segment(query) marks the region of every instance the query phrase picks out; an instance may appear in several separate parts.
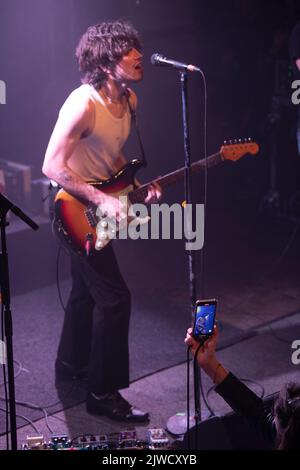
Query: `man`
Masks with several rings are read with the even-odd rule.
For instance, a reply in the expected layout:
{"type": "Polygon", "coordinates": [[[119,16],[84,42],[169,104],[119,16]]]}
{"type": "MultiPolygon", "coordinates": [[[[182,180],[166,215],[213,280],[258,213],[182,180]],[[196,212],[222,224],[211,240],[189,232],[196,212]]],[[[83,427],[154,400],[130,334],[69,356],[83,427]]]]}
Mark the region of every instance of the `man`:
{"type": "MultiPolygon", "coordinates": [[[[72,92],[62,107],[48,146],[42,170],[46,176],[55,181],[69,193],[99,206],[110,217],[121,220],[122,208],[118,199],[110,196],[88,184],[88,180],[107,179],[116,173],[126,162],[122,149],[130,130],[131,118],[128,99],[132,108],[136,108],[137,98],[133,91],[127,89],[127,82],[139,82],[143,77],[141,45],[136,31],[130,24],[122,21],[100,23],[90,27],[82,37],[76,51],[79,67],[83,75],[83,84],[72,92]]],[[[96,414],[104,414],[114,419],[136,422],[147,421],[148,414],[131,406],[118,391],[129,386],[128,330],[130,311],[130,294],[120,272],[111,243],[89,259],[71,254],[72,290],[67,304],[63,329],[59,345],[56,366],[56,379],[81,377],[88,367],[87,411],[96,414]]],[[[160,196],[160,187],[150,187],[146,202],[156,201],[160,196]]]]}

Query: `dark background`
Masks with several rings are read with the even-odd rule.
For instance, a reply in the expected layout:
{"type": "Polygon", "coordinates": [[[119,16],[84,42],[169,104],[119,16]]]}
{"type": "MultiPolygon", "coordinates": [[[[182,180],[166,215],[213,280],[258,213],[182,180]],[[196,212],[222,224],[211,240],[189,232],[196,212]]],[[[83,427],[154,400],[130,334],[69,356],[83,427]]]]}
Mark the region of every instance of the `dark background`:
{"type": "MultiPolygon", "coordinates": [[[[218,0],[163,0],[114,0],[110,1],[92,0],[0,0],[0,79],[6,81],[7,103],[0,106],[0,158],[16,161],[32,165],[32,178],[41,178],[41,168],[47,144],[60,107],[68,95],[80,82],[74,51],[81,35],[89,25],[102,20],[121,18],[130,20],[140,32],[144,45],[144,81],[134,86],[139,98],[139,120],[149,165],[138,178],[143,182],[183,165],[182,125],[178,75],[176,71],[152,66],[149,60],[152,53],[161,52],[168,57],[199,65],[205,72],[208,85],[208,154],[218,151],[224,139],[251,137],[259,143],[261,150],[258,157],[246,157],[235,164],[225,164],[209,172],[208,216],[211,231],[220,231],[220,222],[214,211],[230,212],[231,216],[257,212],[270,188],[270,171],[271,145],[275,142],[278,150],[277,165],[278,170],[277,185],[281,198],[279,210],[290,215],[289,201],[299,190],[300,161],[296,148],[296,107],[291,104],[291,82],[293,78],[289,67],[288,41],[291,30],[300,17],[300,7],[298,1],[218,0]],[[274,127],[270,122],[271,103],[274,96],[279,96],[279,125],[274,127]]],[[[200,74],[189,74],[190,125],[193,161],[203,157],[203,86],[200,74]]],[[[179,186],[165,193],[165,201],[182,201],[183,187],[179,186]]],[[[139,147],[132,137],[127,150],[128,159],[139,155],[139,147]]],[[[195,182],[197,201],[202,201],[204,180],[200,176],[195,182]]],[[[49,248],[49,262],[53,260],[53,250],[49,248]]],[[[165,245],[157,245],[157,249],[165,250],[165,245]]]]}
{"type": "MultiPolygon", "coordinates": [[[[207,76],[209,95],[209,152],[219,148],[223,138],[246,137],[251,136],[263,142],[263,123],[270,109],[270,100],[273,93],[275,77],[274,64],[276,59],[288,59],[288,38],[290,30],[299,18],[299,3],[295,1],[219,0],[178,1],[116,0],[109,1],[93,0],[0,0],[0,48],[1,79],[7,84],[7,104],[0,108],[1,124],[0,157],[32,164],[35,177],[40,176],[40,170],[46,146],[60,107],[71,90],[80,83],[74,51],[80,37],[89,24],[106,19],[126,18],[130,20],[140,32],[144,43],[145,61],[145,77],[143,82],[136,86],[139,98],[139,115],[150,166],[144,176],[150,177],[177,167],[182,161],[182,144],[180,102],[177,74],[169,69],[158,69],[150,65],[149,58],[153,52],[161,52],[170,57],[197,64],[204,70],[207,76]]],[[[193,156],[196,160],[202,149],[201,133],[203,125],[203,89],[200,76],[192,75],[190,79],[190,114],[193,156]]],[[[247,171],[256,175],[261,172],[261,167],[247,166],[247,171]]]]}
{"type": "MultiPolygon", "coordinates": [[[[0,106],[0,158],[32,165],[32,178],[40,178],[45,150],[60,107],[70,92],[80,84],[74,50],[80,37],[89,25],[103,20],[121,18],[130,20],[140,32],[144,45],[145,80],[134,86],[139,98],[138,116],[149,165],[138,177],[142,182],[184,165],[179,77],[176,71],[152,66],[149,59],[154,52],[160,52],[171,58],[198,65],[205,71],[208,87],[208,153],[217,152],[224,139],[251,137],[260,144],[260,153],[257,157],[247,156],[236,163],[223,164],[209,171],[204,276],[200,276],[199,262],[196,271],[198,289],[201,280],[204,296],[219,299],[217,312],[223,345],[237,345],[226,362],[243,377],[266,378],[268,391],[277,391],[286,376],[291,379],[290,344],[298,337],[297,320],[289,326],[279,324],[277,334],[271,327],[274,321],[299,311],[300,208],[289,203],[299,195],[300,158],[297,153],[295,136],[297,108],[291,104],[291,76],[288,49],[289,34],[300,17],[300,1],[222,0],[106,0],[0,0],[0,77],[7,85],[7,104],[0,106]],[[279,196],[279,204],[272,208],[272,199],[268,196],[270,188],[270,164],[276,150],[277,177],[273,189],[279,196]],[[261,325],[266,325],[267,334],[256,334],[261,325]]],[[[18,399],[40,403],[58,403],[57,409],[65,408],[84,399],[85,389],[67,397],[53,386],[54,365],[63,316],[55,285],[57,245],[52,236],[48,219],[40,220],[32,200],[31,216],[40,223],[40,231],[34,232],[12,218],[8,243],[13,315],[15,358],[20,364],[16,389],[18,399]]],[[[191,324],[189,301],[187,256],[181,240],[124,241],[115,244],[122,271],[133,296],[133,312],[130,332],[131,378],[135,379],[181,362],[186,358],[183,339],[187,326],[191,324]]],[[[190,128],[193,160],[203,157],[203,83],[199,74],[189,74],[190,128]]],[[[153,391],[162,390],[161,409],[162,422],[172,403],[168,390],[169,385],[178,396],[177,382],[168,381],[167,385],[144,386],[140,393],[146,403],[133,401],[146,410],[153,399],[153,391]]],[[[183,200],[183,185],[166,190],[164,200],[174,202],[183,200]]],[[[196,201],[203,201],[203,174],[194,179],[196,201]]],[[[133,134],[127,149],[128,159],[139,156],[139,148],[133,134]]],[[[68,258],[64,254],[59,266],[59,278],[68,277],[68,258]]],[[[71,417],[67,419],[71,436],[84,432],[85,426],[80,417],[77,434],[71,417]]],[[[66,278],[61,285],[63,301],[67,299],[70,283],[66,278]]],[[[34,420],[41,416],[41,410],[23,412],[34,420]]],[[[91,431],[91,421],[86,419],[86,429],[91,431]]]]}

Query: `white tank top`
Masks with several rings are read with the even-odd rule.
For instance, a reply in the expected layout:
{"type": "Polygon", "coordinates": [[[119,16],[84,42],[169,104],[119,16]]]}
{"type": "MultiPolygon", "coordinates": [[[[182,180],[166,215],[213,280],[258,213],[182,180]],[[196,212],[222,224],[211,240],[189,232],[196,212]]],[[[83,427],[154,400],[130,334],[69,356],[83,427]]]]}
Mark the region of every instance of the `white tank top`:
{"type": "Polygon", "coordinates": [[[128,105],[124,115],[121,119],[113,116],[106,106],[104,101],[94,87],[85,83],[71,93],[62,107],[60,111],[60,115],[70,112],[76,112],[76,107],[74,110],[74,103],[81,103],[81,98],[85,101],[87,96],[95,103],[95,118],[94,127],[90,135],[80,140],[73,153],[68,161],[68,166],[85,181],[109,178],[119,170],[122,165],[118,159],[119,154],[127,139],[130,131],[131,117],[128,105]]]}

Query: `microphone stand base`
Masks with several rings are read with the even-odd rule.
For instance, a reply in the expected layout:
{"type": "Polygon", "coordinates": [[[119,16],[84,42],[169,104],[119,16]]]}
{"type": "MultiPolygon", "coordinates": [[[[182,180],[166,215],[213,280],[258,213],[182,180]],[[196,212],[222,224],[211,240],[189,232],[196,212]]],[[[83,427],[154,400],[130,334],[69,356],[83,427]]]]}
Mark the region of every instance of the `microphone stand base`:
{"type": "MultiPolygon", "coordinates": [[[[187,431],[187,412],[179,412],[169,418],[166,425],[166,428],[169,433],[175,436],[184,436],[187,431]]],[[[195,419],[194,414],[195,416],[194,410],[191,410],[190,413],[189,421],[189,425],[190,429],[194,426],[195,426],[195,419]]]]}

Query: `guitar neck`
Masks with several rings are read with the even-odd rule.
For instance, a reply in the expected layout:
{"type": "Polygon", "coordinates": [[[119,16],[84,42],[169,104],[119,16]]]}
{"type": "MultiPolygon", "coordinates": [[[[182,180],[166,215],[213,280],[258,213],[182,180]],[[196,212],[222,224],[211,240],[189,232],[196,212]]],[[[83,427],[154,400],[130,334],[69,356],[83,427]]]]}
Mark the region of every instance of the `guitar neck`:
{"type": "MultiPolygon", "coordinates": [[[[157,183],[163,188],[167,187],[183,180],[184,180],[185,169],[184,167],[175,171],[160,177],[152,181],[141,186],[132,192],[130,196],[131,202],[142,202],[147,195],[148,189],[151,184],[157,183]]],[[[192,164],[191,167],[192,174],[196,174],[202,172],[205,168],[207,164],[208,168],[215,166],[223,161],[222,154],[219,152],[208,157],[206,163],[204,159],[200,160],[192,164]]]]}

